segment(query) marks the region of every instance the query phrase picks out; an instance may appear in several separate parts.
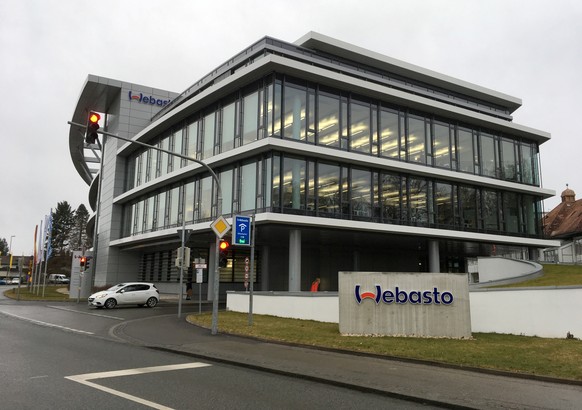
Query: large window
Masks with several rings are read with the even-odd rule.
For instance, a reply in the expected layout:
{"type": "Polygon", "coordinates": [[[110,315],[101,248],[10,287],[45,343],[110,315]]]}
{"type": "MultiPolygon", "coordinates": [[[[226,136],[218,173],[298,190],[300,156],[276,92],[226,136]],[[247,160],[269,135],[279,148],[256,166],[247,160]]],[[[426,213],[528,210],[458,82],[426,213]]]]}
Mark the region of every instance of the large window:
{"type": "Polygon", "coordinates": [[[306,161],[303,160],[285,157],[283,162],[282,181],[282,205],[284,208],[305,210],[306,174],[306,161]]]}
{"type": "Polygon", "coordinates": [[[459,204],[461,215],[461,220],[462,228],[472,230],[476,230],[478,227],[478,205],[477,188],[462,186],[459,189],[459,204]]]}
{"type": "Polygon", "coordinates": [[[318,100],[318,117],[317,140],[317,144],[332,147],[339,147],[339,98],[320,93],[318,100]]]}
{"type": "Polygon", "coordinates": [[[237,104],[233,102],[224,107],[222,113],[222,129],[221,152],[225,152],[234,148],[235,135],[236,123],[236,106],[237,104]]]}
{"type": "Polygon", "coordinates": [[[409,191],[409,201],[410,213],[409,222],[413,225],[427,225],[428,221],[428,212],[427,189],[427,181],[424,179],[411,177],[409,180],[408,193],[409,191]]]}
{"type": "Polygon", "coordinates": [[[475,154],[473,144],[473,136],[471,131],[463,128],[459,128],[457,134],[457,145],[458,167],[460,171],[472,173],[474,172],[475,154]]]}
{"type": "Polygon", "coordinates": [[[482,173],[482,175],[494,177],[498,176],[497,175],[497,143],[493,136],[487,134],[481,133],[480,137],[481,143],[481,157],[480,161],[482,173]]]}
{"type": "Polygon", "coordinates": [[[502,139],[501,145],[502,151],[503,175],[504,180],[517,181],[517,163],[515,153],[515,145],[513,141],[505,139],[502,139]]]}
{"type": "Polygon", "coordinates": [[[451,169],[451,154],[450,131],[449,125],[435,122],[434,127],[433,150],[433,164],[437,167],[451,169]]]}
{"type": "Polygon", "coordinates": [[[379,133],[380,143],[380,152],[382,156],[395,159],[399,159],[400,146],[399,123],[399,116],[397,112],[385,109],[382,109],[380,113],[380,129],[379,133]]]}
{"type": "Polygon", "coordinates": [[[454,225],[454,212],[453,189],[451,184],[443,183],[436,183],[434,192],[436,209],[436,222],[439,227],[450,227],[454,225]]]}
{"type": "Polygon", "coordinates": [[[257,140],[258,125],[259,111],[259,95],[258,91],[248,95],[243,98],[243,145],[257,140]]]}
{"type": "Polygon", "coordinates": [[[401,198],[406,197],[406,186],[404,186],[404,194],[403,196],[401,178],[399,175],[385,174],[381,174],[381,181],[382,203],[383,213],[382,217],[385,222],[395,223],[399,223],[401,219],[401,198]]]}
{"type": "Polygon", "coordinates": [[[370,106],[353,101],[350,105],[351,109],[350,150],[369,154],[371,151],[371,131],[370,127],[371,123],[371,117],[370,106]]]}
{"type": "Polygon", "coordinates": [[[366,170],[352,169],[351,176],[351,201],[352,215],[358,217],[372,217],[372,199],[371,172],[366,170]]]}
{"type": "Polygon", "coordinates": [[[305,88],[301,88],[290,84],[286,84],[284,90],[284,99],[283,103],[284,107],[284,112],[283,116],[284,122],[284,138],[306,141],[307,137],[307,92],[305,88]]]}
{"type": "Polygon", "coordinates": [[[204,117],[203,132],[202,142],[203,144],[203,158],[205,159],[213,156],[214,152],[215,123],[215,114],[214,112],[204,117]]]}
{"type": "Polygon", "coordinates": [[[319,163],[318,166],[317,193],[318,213],[322,214],[339,215],[340,211],[340,166],[335,165],[319,163]]]}
{"type": "Polygon", "coordinates": [[[424,119],[418,117],[410,116],[408,118],[408,124],[407,153],[408,161],[412,162],[426,164],[426,127],[424,119]]]}
{"type": "Polygon", "coordinates": [[[257,169],[257,163],[255,162],[254,162],[241,166],[240,198],[240,211],[254,211],[256,207],[256,201],[257,169]]]}

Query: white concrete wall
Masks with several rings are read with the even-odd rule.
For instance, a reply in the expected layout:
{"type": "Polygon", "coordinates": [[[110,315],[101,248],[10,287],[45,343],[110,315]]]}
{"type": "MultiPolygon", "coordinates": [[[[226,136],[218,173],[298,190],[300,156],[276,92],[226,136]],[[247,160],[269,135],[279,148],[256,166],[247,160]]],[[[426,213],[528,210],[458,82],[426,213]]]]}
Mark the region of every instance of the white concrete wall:
{"type": "Polygon", "coordinates": [[[493,290],[478,290],[470,293],[472,327],[474,332],[490,332],[554,338],[565,338],[568,331],[578,337],[582,337],[582,287],[576,288],[533,288],[493,290]]]}
{"type": "MultiPolygon", "coordinates": [[[[573,288],[536,288],[470,291],[471,328],[473,332],[500,333],[551,338],[565,338],[568,331],[578,338],[582,337],[582,286],[573,288]]],[[[253,297],[253,313],[333,323],[339,323],[339,299],[336,292],[303,293],[291,294],[284,292],[256,292],[253,297]]],[[[249,294],[241,292],[228,292],[227,297],[227,310],[248,313],[249,294]]]]}
{"type": "Polygon", "coordinates": [[[542,270],[542,266],[534,262],[522,260],[504,258],[500,257],[489,257],[483,258],[479,257],[478,261],[479,283],[515,278],[526,275],[535,273],[542,270]]]}
{"type": "MultiPolygon", "coordinates": [[[[339,300],[337,292],[319,292],[315,293],[307,292],[254,292],[253,297],[253,313],[298,319],[335,323],[339,323],[339,300]]],[[[248,312],[249,304],[249,293],[243,292],[227,292],[227,310],[238,312],[248,312]]]]}

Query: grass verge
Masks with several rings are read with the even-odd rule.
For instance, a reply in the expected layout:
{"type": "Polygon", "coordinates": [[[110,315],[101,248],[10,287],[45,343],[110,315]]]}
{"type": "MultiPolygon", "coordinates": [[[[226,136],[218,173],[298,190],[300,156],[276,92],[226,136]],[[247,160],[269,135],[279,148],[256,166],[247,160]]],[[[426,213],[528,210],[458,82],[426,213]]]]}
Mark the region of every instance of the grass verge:
{"type": "Polygon", "coordinates": [[[26,286],[17,287],[4,292],[4,295],[12,299],[17,299],[29,301],[61,301],[66,302],[70,301],[68,293],[59,292],[58,289],[63,289],[63,286],[50,285],[45,287],[43,296],[43,291],[42,287],[33,291],[26,286]]]}
{"type": "MultiPolygon", "coordinates": [[[[498,334],[474,333],[472,340],[389,337],[361,337],[340,335],[338,324],[313,321],[282,318],[264,315],[253,315],[253,326],[248,326],[248,313],[219,312],[219,332],[234,334],[275,341],[368,353],[400,358],[416,359],[456,365],[575,380],[582,380],[582,341],[574,339],[552,339],[498,334]]],[[[210,313],[198,315],[188,315],[188,321],[210,329],[212,317],[210,313]]]]}

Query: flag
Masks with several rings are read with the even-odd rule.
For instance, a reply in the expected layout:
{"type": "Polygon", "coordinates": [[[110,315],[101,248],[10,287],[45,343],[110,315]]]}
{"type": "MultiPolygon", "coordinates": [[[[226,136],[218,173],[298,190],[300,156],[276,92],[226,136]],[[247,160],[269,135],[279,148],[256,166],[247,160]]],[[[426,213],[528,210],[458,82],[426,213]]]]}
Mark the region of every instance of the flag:
{"type": "Polygon", "coordinates": [[[51,209],[48,217],[47,228],[47,253],[46,260],[47,260],[51,257],[52,253],[52,243],[51,245],[52,239],[52,226],[53,222],[52,207],[51,209]]]}
{"type": "MultiPolygon", "coordinates": [[[[38,243],[37,247],[38,251],[37,258],[37,262],[36,260],[37,265],[40,264],[43,258],[43,250],[42,252],[43,246],[43,239],[42,235],[38,237],[38,243]]],[[[40,226],[40,231],[44,232],[43,229],[43,222],[41,219],[40,226]]]]}
{"type": "Polygon", "coordinates": [[[38,225],[36,225],[34,235],[34,243],[33,250],[34,248],[33,259],[33,263],[35,266],[37,259],[37,239],[38,225]]]}

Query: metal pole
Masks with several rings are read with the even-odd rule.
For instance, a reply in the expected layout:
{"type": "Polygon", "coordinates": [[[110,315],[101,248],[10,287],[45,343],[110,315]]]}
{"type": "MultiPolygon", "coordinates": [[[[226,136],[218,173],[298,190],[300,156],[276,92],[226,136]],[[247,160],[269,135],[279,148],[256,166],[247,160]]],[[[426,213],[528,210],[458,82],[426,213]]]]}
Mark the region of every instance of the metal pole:
{"type": "MultiPolygon", "coordinates": [[[[221,214],[222,193],[219,178],[209,165],[202,161],[166,150],[132,139],[121,137],[115,134],[100,130],[96,133],[111,137],[159,151],[199,164],[206,168],[212,176],[217,185],[217,217],[222,215],[221,214]]],[[[212,318],[212,328],[211,332],[213,335],[217,334],[219,284],[218,255],[219,239],[217,235],[216,240],[216,250],[214,294],[212,318]]],[[[81,124],[68,121],[68,124],[80,127],[86,129],[86,125],[81,124]]]]}
{"type": "Polygon", "coordinates": [[[11,235],[10,239],[9,250],[9,261],[7,273],[6,278],[7,281],[9,277],[12,265],[12,254],[11,250],[12,240],[15,236],[16,235],[11,235]]]}
{"type": "Polygon", "coordinates": [[[219,244],[220,240],[218,236],[216,236],[215,243],[215,268],[214,272],[213,295],[212,320],[211,329],[211,334],[216,335],[218,331],[218,309],[219,287],[219,244]]]}
{"type": "Polygon", "coordinates": [[[248,325],[252,327],[253,321],[253,293],[254,285],[253,287],[254,279],[254,272],[255,246],[256,218],[256,214],[253,213],[252,218],[252,227],[251,250],[251,257],[250,262],[251,266],[250,273],[250,287],[249,304],[248,325]]]}
{"type": "Polygon", "coordinates": [[[182,215],[183,222],[182,227],[181,243],[182,253],[182,259],[180,265],[180,271],[179,290],[178,313],[178,318],[182,317],[181,316],[182,305],[183,291],[183,276],[185,257],[185,214],[183,210],[182,215]]]}

